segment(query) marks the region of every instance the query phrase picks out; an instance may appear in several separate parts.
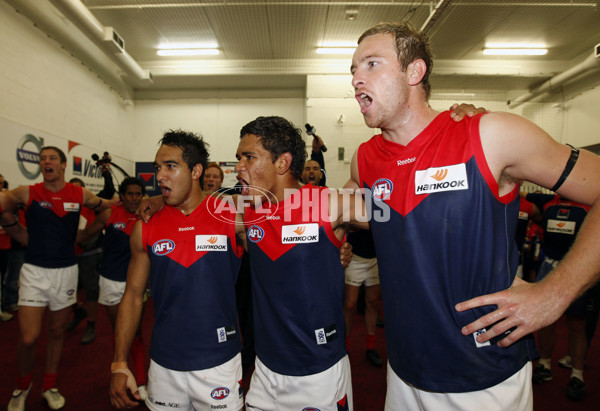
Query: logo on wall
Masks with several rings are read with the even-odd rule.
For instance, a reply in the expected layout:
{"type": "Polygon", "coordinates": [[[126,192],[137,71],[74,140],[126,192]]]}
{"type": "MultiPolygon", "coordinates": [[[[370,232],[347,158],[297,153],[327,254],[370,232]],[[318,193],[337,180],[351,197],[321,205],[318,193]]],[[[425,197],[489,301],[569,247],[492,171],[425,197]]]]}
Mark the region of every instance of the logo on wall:
{"type": "Polygon", "coordinates": [[[82,158],[77,156],[73,156],[73,174],[76,175],[81,175],[82,173],[82,165],[83,163],[82,158]]]}
{"type": "Polygon", "coordinates": [[[40,175],[41,171],[39,164],[41,148],[44,146],[44,139],[41,137],[36,137],[31,134],[25,134],[19,142],[16,152],[18,166],[23,176],[30,180],[34,180],[40,175]]]}
{"type": "Polygon", "coordinates": [[[156,177],[155,179],[156,174],[155,173],[145,172],[139,172],[138,174],[138,178],[144,183],[146,191],[154,191],[156,188],[156,177]]]}

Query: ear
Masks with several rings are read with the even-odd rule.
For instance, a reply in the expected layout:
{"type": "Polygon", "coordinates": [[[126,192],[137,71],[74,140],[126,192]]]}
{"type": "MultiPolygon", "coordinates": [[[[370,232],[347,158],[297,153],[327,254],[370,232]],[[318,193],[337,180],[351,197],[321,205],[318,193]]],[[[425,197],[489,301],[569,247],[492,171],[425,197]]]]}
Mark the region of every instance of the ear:
{"type": "Polygon", "coordinates": [[[201,178],[203,171],[204,170],[202,165],[199,163],[195,165],[192,170],[192,179],[197,180],[198,180],[201,178]]]}
{"type": "Polygon", "coordinates": [[[292,157],[291,153],[287,152],[282,154],[281,154],[275,162],[274,164],[276,168],[277,174],[281,175],[285,174],[290,169],[292,162],[292,157]]]}
{"type": "Polygon", "coordinates": [[[418,59],[408,64],[406,72],[407,76],[409,85],[414,86],[420,84],[427,71],[427,66],[423,59],[418,59]]]}

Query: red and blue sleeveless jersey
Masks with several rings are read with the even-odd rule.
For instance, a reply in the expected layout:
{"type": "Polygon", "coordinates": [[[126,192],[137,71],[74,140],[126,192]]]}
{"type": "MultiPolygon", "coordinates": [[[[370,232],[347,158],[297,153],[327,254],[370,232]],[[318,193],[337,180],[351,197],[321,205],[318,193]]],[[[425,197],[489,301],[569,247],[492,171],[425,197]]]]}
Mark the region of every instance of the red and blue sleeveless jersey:
{"type": "Polygon", "coordinates": [[[546,257],[556,260],[561,260],[569,250],[575,240],[577,234],[589,211],[590,207],[583,204],[561,198],[560,196],[553,194],[531,193],[527,195],[527,199],[537,205],[543,212],[545,233],[542,245],[543,250],[546,257]]]}
{"type": "Polygon", "coordinates": [[[498,185],[486,162],[479,137],[480,116],[455,123],[446,111],[437,116],[428,127],[406,146],[389,141],[378,135],[360,145],[357,156],[360,182],[363,187],[370,190],[374,213],[370,222],[377,253],[386,320],[386,337],[389,360],[396,375],[420,389],[441,392],[464,392],[484,389],[504,381],[537,355],[532,337],[525,338],[507,348],[500,348],[494,344],[478,344],[474,335],[462,336],[461,328],[496,308],[487,306],[462,312],[455,311],[455,304],[482,295],[506,289],[512,284],[517,271],[518,259],[515,237],[519,206],[518,188],[500,198],[498,192],[498,185]]]}
{"type": "Polygon", "coordinates": [[[161,366],[175,371],[187,371],[208,369],[224,363],[241,351],[241,340],[239,332],[235,293],[235,285],[244,249],[236,242],[234,223],[224,223],[223,218],[235,223],[235,213],[220,209],[219,219],[215,215],[215,210],[222,201],[208,196],[190,215],[186,216],[176,208],[167,206],[155,215],[149,223],[142,226],[143,243],[150,258],[150,286],[154,302],[155,320],[152,334],[150,357],[161,366]]]}
{"type": "Polygon", "coordinates": [[[121,205],[112,206],[112,212],[105,226],[105,235],[103,245],[103,253],[100,274],[104,277],[114,281],[125,282],[126,280],[128,265],[131,258],[130,239],[131,233],[138,218],[135,214],[128,211],[121,205]]]}
{"type": "Polygon", "coordinates": [[[50,268],[61,268],[71,266],[77,263],[75,255],[75,240],[78,228],[80,212],[83,205],[83,188],[67,183],[60,191],[55,193],[45,188],[42,182],[29,187],[29,200],[25,212],[29,240],[24,262],[41,267],[50,268]]]}
{"type": "Polygon", "coordinates": [[[260,209],[248,208],[245,214],[253,295],[255,350],[259,358],[270,370],[283,375],[302,376],[322,372],[338,362],[345,354],[345,324],[343,312],[344,282],[344,272],[340,263],[339,250],[341,243],[335,235],[328,217],[328,189],[307,184],[283,202],[269,205],[265,203],[260,209]]]}

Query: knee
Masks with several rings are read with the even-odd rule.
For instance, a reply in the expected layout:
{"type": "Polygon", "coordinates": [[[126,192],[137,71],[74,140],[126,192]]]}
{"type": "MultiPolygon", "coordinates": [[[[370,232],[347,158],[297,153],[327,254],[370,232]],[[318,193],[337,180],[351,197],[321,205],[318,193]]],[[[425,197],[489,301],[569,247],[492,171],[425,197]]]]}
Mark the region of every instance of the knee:
{"type": "Polygon", "coordinates": [[[21,333],[21,344],[28,348],[36,345],[39,336],[39,332],[24,331],[22,332],[21,333]]]}

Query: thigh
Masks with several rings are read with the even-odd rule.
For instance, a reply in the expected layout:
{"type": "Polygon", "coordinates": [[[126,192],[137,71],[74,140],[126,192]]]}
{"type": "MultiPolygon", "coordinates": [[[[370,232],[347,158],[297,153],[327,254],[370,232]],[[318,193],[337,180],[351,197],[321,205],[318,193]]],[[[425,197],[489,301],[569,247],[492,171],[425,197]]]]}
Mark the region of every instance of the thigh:
{"type": "Polygon", "coordinates": [[[147,406],[150,410],[163,410],[174,409],[192,411],[193,409],[189,397],[186,377],[185,372],[181,372],[170,370],[159,365],[151,360],[148,372],[148,396],[145,402],[147,406]]]}

